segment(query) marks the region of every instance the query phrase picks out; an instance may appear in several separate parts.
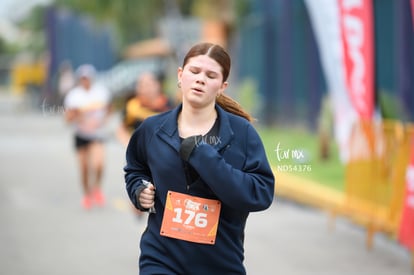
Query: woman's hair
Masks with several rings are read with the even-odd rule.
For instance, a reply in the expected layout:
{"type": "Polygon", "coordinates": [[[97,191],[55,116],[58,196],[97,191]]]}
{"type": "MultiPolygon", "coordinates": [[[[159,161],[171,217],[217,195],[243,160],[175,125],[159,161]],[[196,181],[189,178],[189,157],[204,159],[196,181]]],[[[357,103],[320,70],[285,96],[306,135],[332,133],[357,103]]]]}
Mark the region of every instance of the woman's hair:
{"type": "MultiPolygon", "coordinates": [[[[206,55],[215,60],[222,68],[223,82],[227,81],[230,72],[231,62],[230,56],[228,54],[221,46],[215,44],[209,43],[200,43],[193,46],[189,51],[184,58],[183,63],[183,67],[187,64],[190,58],[195,57],[201,55],[206,55]]],[[[243,109],[240,104],[227,95],[223,94],[216,98],[217,104],[221,106],[225,110],[229,112],[242,117],[249,121],[253,121],[252,116],[245,111],[243,109]]]]}

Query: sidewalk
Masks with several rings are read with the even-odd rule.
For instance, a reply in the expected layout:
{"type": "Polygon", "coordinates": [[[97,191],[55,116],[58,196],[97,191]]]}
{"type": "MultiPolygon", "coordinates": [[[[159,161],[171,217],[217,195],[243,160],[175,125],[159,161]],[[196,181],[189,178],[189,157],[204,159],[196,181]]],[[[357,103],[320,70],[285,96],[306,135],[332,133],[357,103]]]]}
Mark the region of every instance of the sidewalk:
{"type": "MultiPolygon", "coordinates": [[[[137,267],[139,234],[144,230],[145,222],[137,220],[132,214],[124,187],[122,168],[124,163],[124,148],[113,138],[106,144],[107,156],[104,189],[108,202],[105,208],[85,212],[80,207],[80,188],[75,156],[72,147],[72,137],[56,107],[56,112],[21,113],[7,110],[0,112],[0,218],[2,222],[0,233],[0,274],[16,275],[21,274],[41,275],[48,274],[60,275],[69,274],[138,274],[137,267]]],[[[278,197],[273,205],[267,211],[251,214],[247,224],[245,245],[247,274],[273,274],[296,275],[320,274],[338,275],[353,274],[398,275],[413,274],[410,270],[411,261],[409,253],[394,242],[379,234],[375,235],[374,248],[371,252],[365,249],[365,234],[363,230],[344,219],[338,218],[335,231],[329,231],[327,214],[320,210],[299,205],[278,197]]],[[[111,122],[114,128],[117,123],[116,115],[111,122]]]]}

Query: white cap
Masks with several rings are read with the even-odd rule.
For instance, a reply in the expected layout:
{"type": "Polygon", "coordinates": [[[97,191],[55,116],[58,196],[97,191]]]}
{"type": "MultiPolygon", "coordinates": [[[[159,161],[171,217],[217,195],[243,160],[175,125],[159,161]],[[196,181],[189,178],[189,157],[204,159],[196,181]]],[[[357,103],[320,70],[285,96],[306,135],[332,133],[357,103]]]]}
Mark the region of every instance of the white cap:
{"type": "Polygon", "coordinates": [[[93,65],[89,64],[84,64],[80,66],[79,66],[77,70],[76,69],[76,74],[78,78],[85,77],[91,79],[92,79],[95,77],[96,73],[96,71],[93,65]]]}

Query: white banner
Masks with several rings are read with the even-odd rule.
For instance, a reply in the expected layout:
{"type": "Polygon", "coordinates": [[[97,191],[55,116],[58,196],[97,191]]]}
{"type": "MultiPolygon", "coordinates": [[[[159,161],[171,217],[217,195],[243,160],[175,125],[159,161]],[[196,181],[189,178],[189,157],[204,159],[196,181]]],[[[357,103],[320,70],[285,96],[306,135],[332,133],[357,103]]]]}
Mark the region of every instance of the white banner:
{"type": "Polygon", "coordinates": [[[340,153],[340,157],[343,162],[347,162],[349,158],[349,140],[354,122],[357,120],[357,114],[351,103],[346,86],[345,77],[345,69],[343,61],[343,53],[340,23],[340,12],[337,0],[304,0],[309,12],[310,18],[316,38],[319,50],[322,65],[330,96],[335,125],[334,124],[335,137],[339,147],[340,153]]]}

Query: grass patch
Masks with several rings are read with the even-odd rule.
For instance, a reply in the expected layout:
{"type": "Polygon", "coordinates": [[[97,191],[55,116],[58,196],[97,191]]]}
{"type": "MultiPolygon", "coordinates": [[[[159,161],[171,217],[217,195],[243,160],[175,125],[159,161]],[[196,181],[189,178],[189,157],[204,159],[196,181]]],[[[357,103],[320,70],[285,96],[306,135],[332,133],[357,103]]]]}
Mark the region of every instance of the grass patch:
{"type": "Polygon", "coordinates": [[[269,160],[272,166],[276,168],[276,172],[281,171],[288,172],[314,181],[340,191],[344,191],[344,184],[345,166],[340,162],[337,147],[333,139],[330,148],[330,156],[328,160],[321,160],[319,152],[319,141],[317,135],[303,129],[280,128],[258,128],[259,135],[261,136],[269,160]]]}

